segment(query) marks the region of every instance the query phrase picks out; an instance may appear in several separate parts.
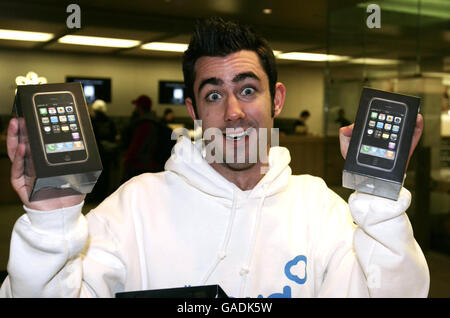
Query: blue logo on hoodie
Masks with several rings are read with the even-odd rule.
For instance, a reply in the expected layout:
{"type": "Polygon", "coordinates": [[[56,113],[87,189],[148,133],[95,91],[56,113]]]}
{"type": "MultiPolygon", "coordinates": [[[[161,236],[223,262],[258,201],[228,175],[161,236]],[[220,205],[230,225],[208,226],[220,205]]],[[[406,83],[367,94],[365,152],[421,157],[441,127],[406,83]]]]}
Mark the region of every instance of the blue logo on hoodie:
{"type": "Polygon", "coordinates": [[[285,274],[287,278],[299,284],[303,284],[306,282],[307,278],[306,268],[307,260],[306,256],[302,255],[299,255],[292,260],[287,263],[285,267],[285,274]],[[301,278],[291,273],[291,268],[297,265],[297,264],[302,261],[306,264],[304,264],[305,268],[305,273],[303,278],[301,278]]]}
{"type": "MultiPolygon", "coordinates": [[[[307,274],[306,270],[307,260],[306,256],[302,255],[298,255],[293,259],[287,262],[284,269],[284,272],[287,278],[299,284],[304,284],[307,279],[307,274]],[[304,277],[300,277],[292,273],[292,268],[296,266],[301,266],[299,262],[304,262],[304,277]]],[[[292,298],[291,291],[291,286],[284,286],[282,293],[274,293],[268,296],[268,298],[292,298]]],[[[258,298],[262,298],[262,295],[258,295],[258,298]]]]}

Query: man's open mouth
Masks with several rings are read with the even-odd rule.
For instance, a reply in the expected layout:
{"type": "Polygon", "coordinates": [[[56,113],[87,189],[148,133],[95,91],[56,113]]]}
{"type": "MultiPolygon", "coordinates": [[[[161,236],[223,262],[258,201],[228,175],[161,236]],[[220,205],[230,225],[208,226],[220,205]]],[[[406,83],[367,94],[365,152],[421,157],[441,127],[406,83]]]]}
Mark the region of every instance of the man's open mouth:
{"type": "Polygon", "coordinates": [[[253,128],[251,127],[245,130],[239,129],[227,129],[227,132],[223,134],[227,140],[237,141],[251,134],[253,128]]]}

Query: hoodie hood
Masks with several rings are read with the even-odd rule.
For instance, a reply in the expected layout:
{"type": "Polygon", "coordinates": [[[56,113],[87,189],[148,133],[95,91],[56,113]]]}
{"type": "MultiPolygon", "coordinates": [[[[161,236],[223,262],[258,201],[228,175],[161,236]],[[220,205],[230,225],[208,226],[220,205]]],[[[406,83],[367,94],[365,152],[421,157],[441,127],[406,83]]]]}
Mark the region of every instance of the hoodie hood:
{"type": "MultiPolygon", "coordinates": [[[[180,137],[173,150],[171,156],[165,165],[165,170],[175,173],[183,178],[188,183],[199,190],[214,197],[232,200],[234,193],[245,192],[226,179],[215,170],[211,166],[204,158],[202,154],[202,140],[194,143],[189,139],[184,137],[180,137]]],[[[291,157],[288,150],[283,147],[272,147],[269,152],[268,160],[269,164],[269,168],[266,174],[250,192],[247,198],[257,198],[263,195],[270,196],[282,191],[287,187],[292,170],[289,166],[291,157]]]]}

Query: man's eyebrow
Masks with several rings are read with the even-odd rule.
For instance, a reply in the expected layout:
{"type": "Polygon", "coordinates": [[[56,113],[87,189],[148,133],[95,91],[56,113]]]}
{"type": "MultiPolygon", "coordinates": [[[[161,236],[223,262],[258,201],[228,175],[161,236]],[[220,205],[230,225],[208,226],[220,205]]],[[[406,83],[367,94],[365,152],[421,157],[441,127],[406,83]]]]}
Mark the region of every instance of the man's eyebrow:
{"type": "Polygon", "coordinates": [[[260,79],[255,73],[251,72],[243,72],[245,73],[241,73],[235,76],[232,81],[235,83],[241,81],[242,81],[248,78],[252,78],[258,81],[260,81],[260,79]]]}
{"type": "Polygon", "coordinates": [[[222,85],[223,83],[223,81],[215,77],[211,77],[206,79],[201,82],[198,89],[198,93],[200,93],[200,92],[204,86],[208,84],[215,85],[222,85]]]}
{"type": "MultiPolygon", "coordinates": [[[[233,78],[232,82],[236,83],[244,80],[248,78],[252,78],[258,81],[260,81],[260,79],[255,73],[251,72],[245,72],[243,73],[238,74],[233,78]]],[[[219,86],[217,85],[222,85],[224,82],[222,80],[215,77],[211,77],[211,78],[204,79],[200,84],[198,90],[199,94],[204,86],[209,84],[219,86]]]]}

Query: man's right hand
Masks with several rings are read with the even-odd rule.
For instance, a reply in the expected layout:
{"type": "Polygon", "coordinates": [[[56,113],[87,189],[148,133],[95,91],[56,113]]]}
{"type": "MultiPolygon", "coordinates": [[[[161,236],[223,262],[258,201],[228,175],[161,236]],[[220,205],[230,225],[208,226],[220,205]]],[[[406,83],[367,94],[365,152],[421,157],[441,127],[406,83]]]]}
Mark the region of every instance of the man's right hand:
{"type": "Polygon", "coordinates": [[[86,195],[75,195],[39,201],[29,202],[24,173],[25,144],[21,143],[19,145],[19,135],[18,137],[19,128],[18,119],[14,118],[10,121],[7,133],[7,147],[8,155],[12,163],[11,172],[11,182],[12,186],[25,206],[31,209],[40,210],[53,210],[76,205],[82,202],[86,195]]]}

